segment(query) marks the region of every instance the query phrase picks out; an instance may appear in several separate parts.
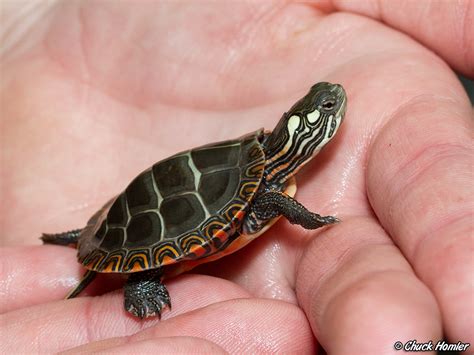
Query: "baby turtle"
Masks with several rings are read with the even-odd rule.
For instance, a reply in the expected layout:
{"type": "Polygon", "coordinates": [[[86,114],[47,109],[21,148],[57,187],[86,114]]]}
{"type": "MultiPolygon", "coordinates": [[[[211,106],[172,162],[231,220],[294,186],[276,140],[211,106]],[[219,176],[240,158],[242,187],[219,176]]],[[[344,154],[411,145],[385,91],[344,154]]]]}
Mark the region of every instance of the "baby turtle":
{"type": "Polygon", "coordinates": [[[324,217],[309,211],[293,198],[296,190],[294,175],[334,137],[344,117],[347,99],[341,85],[322,82],[317,84],[282,117],[273,132],[256,131],[237,139],[206,145],[180,153],[156,163],[136,177],[124,191],[104,205],[88,222],[84,228],[57,234],[42,234],[43,243],[75,246],[78,250],[78,259],[87,270],[83,279],[66,297],[74,298],[92,281],[96,273],[125,273],[130,275],[124,287],[126,311],[142,318],[160,314],[165,306],[171,307],[170,297],[162,280],[189,270],[200,264],[218,259],[241,248],[266,231],[280,216],[284,216],[292,223],[307,229],[315,229],[339,221],[331,216],[324,217]]]}

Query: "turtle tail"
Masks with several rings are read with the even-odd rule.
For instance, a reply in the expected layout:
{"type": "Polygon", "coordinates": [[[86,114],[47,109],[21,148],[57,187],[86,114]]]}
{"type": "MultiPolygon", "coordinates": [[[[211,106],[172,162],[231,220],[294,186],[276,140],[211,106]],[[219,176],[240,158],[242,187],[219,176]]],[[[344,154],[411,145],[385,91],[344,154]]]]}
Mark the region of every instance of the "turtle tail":
{"type": "Polygon", "coordinates": [[[62,245],[69,246],[67,245],[77,246],[78,238],[83,229],[76,229],[70,231],[54,234],[45,234],[44,232],[40,238],[44,244],[49,244],[62,245]]]}

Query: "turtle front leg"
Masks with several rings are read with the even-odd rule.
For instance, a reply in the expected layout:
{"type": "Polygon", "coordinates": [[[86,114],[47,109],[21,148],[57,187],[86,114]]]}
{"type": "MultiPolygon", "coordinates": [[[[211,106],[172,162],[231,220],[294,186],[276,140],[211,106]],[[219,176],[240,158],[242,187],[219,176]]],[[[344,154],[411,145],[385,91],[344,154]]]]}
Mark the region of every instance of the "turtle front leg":
{"type": "Polygon", "coordinates": [[[161,281],[162,273],[161,269],[154,269],[135,273],[132,273],[129,277],[124,287],[125,295],[124,304],[125,310],[142,319],[148,317],[156,315],[160,316],[163,308],[167,306],[171,309],[170,297],[165,286],[161,281]]]}
{"type": "Polygon", "coordinates": [[[268,191],[256,196],[255,200],[252,207],[252,211],[259,220],[266,221],[281,215],[285,216],[289,221],[290,223],[300,225],[306,229],[316,229],[329,224],[333,224],[339,222],[338,218],[331,216],[322,216],[316,213],[311,212],[293,198],[279,191],[268,191]]]}

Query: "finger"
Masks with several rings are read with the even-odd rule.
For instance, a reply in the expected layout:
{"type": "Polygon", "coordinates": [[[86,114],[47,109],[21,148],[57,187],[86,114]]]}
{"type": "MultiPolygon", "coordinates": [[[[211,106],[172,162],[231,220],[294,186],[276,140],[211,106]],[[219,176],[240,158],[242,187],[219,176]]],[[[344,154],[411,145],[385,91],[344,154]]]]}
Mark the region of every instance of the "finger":
{"type": "MultiPolygon", "coordinates": [[[[123,298],[117,293],[92,298],[80,298],[65,302],[57,302],[36,306],[2,315],[1,322],[9,325],[2,334],[7,341],[0,344],[2,353],[21,352],[56,352],[92,342],[115,337],[123,337],[145,328],[149,328],[133,337],[107,340],[105,347],[116,346],[129,341],[137,341],[162,337],[186,335],[201,337],[220,345],[228,351],[233,348],[256,349],[266,346],[276,349],[281,346],[287,349],[313,349],[313,337],[304,315],[297,307],[282,302],[250,300],[233,300],[181,314],[179,309],[163,314],[163,320],[154,319],[141,321],[131,316],[123,316],[123,298]],[[283,326],[275,327],[275,323],[283,326]]],[[[216,291],[215,285],[205,281],[201,286],[200,293],[208,295],[216,291]],[[212,291],[208,291],[207,287],[212,287],[212,291]]],[[[184,289],[182,294],[192,302],[193,294],[186,294],[184,289]]]]}
{"type": "Polygon", "coordinates": [[[343,223],[333,227],[311,241],[302,259],[297,278],[297,293],[300,303],[307,314],[315,335],[329,354],[366,353],[393,353],[394,342],[414,339],[421,341],[441,338],[442,333],[441,318],[435,299],[428,289],[415,275],[410,266],[382,229],[372,217],[345,217],[343,223]]]}
{"type": "Polygon", "coordinates": [[[83,346],[62,352],[61,354],[75,354],[79,352],[88,353],[94,353],[133,354],[144,354],[148,353],[165,354],[228,354],[223,348],[209,341],[195,337],[175,336],[173,337],[161,337],[157,339],[153,339],[140,341],[131,341],[126,338],[115,338],[98,342],[91,343],[83,346]]]}
{"type": "Polygon", "coordinates": [[[437,53],[457,70],[470,77],[474,77],[474,8],[471,0],[454,1],[415,1],[407,0],[397,1],[385,0],[363,1],[333,0],[335,7],[340,10],[351,11],[375,18],[386,23],[391,26],[407,33],[437,53]]]}
{"type": "MultiPolygon", "coordinates": [[[[77,285],[85,271],[76,260],[76,250],[69,248],[54,246],[37,246],[35,247],[16,247],[0,249],[0,297],[1,313],[9,312],[18,309],[56,300],[62,300],[69,291],[77,285]]],[[[247,293],[233,283],[223,280],[210,277],[195,275],[188,275],[177,279],[166,281],[167,286],[173,298],[172,303],[180,306],[172,309],[181,311],[192,309],[225,299],[240,297],[249,297],[247,293]],[[215,291],[204,297],[202,293],[202,283],[208,284],[215,291]],[[179,292],[180,288],[187,289],[185,293],[179,292]],[[182,297],[185,295],[192,295],[191,299],[182,297]]],[[[122,286],[124,275],[104,274],[99,274],[97,279],[80,295],[98,294],[104,293],[122,286]],[[107,282],[111,279],[115,279],[111,282],[107,282]]]]}
{"type": "MultiPolygon", "coordinates": [[[[56,300],[64,299],[65,295],[78,284],[86,270],[77,262],[76,249],[49,245],[47,246],[19,247],[0,248],[0,314],[17,309],[56,300]]],[[[124,277],[122,275],[110,274],[104,276],[100,275],[81,295],[99,295],[122,286],[124,277]]]]}
{"type": "Polygon", "coordinates": [[[79,264],[74,262],[76,258],[76,251],[70,248],[51,246],[38,246],[34,247],[12,247],[0,249],[0,314],[27,306],[64,298],[65,294],[79,282],[81,272],[79,264]]]}
{"type": "MultiPolygon", "coordinates": [[[[306,319],[301,309],[293,305],[278,301],[251,299],[240,299],[217,304],[172,318],[140,332],[127,338],[108,339],[92,345],[93,349],[97,347],[102,349],[127,343],[139,342],[164,337],[188,336],[202,338],[218,345],[230,353],[291,353],[314,354],[314,339],[306,319]]],[[[76,350],[88,352],[89,345],[79,348],[76,350]]]]}
{"type": "Polygon", "coordinates": [[[433,291],[441,308],[448,337],[474,343],[474,317],[472,271],[474,267],[472,236],[472,215],[473,211],[472,198],[474,192],[472,164],[473,149],[472,144],[472,109],[462,96],[452,92],[444,92],[442,97],[421,97],[413,100],[395,112],[373,143],[370,152],[370,162],[367,168],[367,187],[370,200],[379,219],[408,259],[418,275],[433,291]]]}

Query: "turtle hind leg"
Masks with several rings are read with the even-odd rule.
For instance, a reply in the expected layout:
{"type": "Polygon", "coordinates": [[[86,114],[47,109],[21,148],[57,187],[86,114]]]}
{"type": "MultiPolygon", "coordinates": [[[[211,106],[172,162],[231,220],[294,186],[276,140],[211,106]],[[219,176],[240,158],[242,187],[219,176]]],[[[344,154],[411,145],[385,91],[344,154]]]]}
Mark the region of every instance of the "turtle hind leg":
{"type": "Polygon", "coordinates": [[[97,272],[91,270],[87,270],[79,284],[72,290],[68,293],[65,299],[69,299],[74,298],[80,294],[93,280],[96,276],[97,272]]]}
{"type": "Polygon", "coordinates": [[[300,225],[306,229],[316,229],[324,226],[330,224],[338,223],[339,221],[336,217],[330,216],[322,216],[308,210],[301,204],[290,196],[278,191],[269,191],[257,196],[252,207],[252,211],[259,220],[265,221],[276,217],[282,215],[288,219],[290,223],[300,225]]]}
{"type": "Polygon", "coordinates": [[[83,229],[76,229],[74,230],[73,230],[61,233],[53,234],[49,234],[43,233],[41,237],[40,238],[43,242],[45,244],[66,245],[65,246],[69,245],[73,245],[73,246],[77,245],[78,239],[79,236],[83,229]]]}
{"type": "Polygon", "coordinates": [[[168,307],[171,309],[170,297],[165,286],[161,281],[162,273],[161,269],[154,269],[145,271],[130,274],[130,275],[124,288],[125,294],[124,304],[125,310],[142,319],[148,317],[156,315],[161,316],[161,312],[163,308],[168,307]]]}

